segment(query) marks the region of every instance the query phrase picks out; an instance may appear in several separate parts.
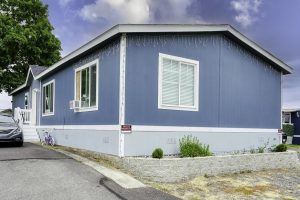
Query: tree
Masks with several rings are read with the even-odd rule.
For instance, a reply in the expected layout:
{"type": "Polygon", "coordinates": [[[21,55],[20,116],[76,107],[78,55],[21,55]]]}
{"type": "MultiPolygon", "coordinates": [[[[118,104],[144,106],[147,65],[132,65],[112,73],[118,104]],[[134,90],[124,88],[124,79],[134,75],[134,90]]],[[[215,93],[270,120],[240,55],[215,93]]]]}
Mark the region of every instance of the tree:
{"type": "Polygon", "coordinates": [[[48,6],[43,4],[40,0],[1,0],[0,5],[0,92],[4,91],[9,92],[23,84],[26,78],[29,65],[34,65],[49,66],[58,61],[60,58],[61,43],[54,35],[52,32],[54,29],[48,19],[48,6]]]}

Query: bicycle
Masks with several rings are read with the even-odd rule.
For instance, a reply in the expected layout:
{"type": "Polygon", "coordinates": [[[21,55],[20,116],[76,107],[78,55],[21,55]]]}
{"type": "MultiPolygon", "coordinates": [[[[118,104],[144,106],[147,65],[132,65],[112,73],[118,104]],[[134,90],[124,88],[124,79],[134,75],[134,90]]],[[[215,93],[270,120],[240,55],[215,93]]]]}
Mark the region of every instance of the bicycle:
{"type": "Polygon", "coordinates": [[[43,139],[40,138],[42,145],[49,145],[54,146],[55,145],[55,141],[53,137],[52,137],[48,131],[45,131],[45,134],[43,139]]]}

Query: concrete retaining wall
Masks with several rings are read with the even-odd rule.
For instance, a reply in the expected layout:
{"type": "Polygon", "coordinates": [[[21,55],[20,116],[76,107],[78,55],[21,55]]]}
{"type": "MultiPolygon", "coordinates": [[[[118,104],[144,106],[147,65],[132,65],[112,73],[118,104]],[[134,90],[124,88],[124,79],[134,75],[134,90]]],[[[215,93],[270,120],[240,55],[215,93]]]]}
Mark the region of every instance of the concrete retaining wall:
{"type": "Polygon", "coordinates": [[[217,175],[231,173],[238,173],[244,171],[256,171],[269,169],[292,168],[300,167],[300,164],[296,152],[290,151],[291,152],[273,153],[251,154],[218,156],[191,158],[169,158],[163,159],[141,158],[137,158],[127,157],[122,159],[122,165],[129,171],[136,176],[145,179],[158,182],[176,182],[188,180],[197,176],[210,175],[217,175]]]}

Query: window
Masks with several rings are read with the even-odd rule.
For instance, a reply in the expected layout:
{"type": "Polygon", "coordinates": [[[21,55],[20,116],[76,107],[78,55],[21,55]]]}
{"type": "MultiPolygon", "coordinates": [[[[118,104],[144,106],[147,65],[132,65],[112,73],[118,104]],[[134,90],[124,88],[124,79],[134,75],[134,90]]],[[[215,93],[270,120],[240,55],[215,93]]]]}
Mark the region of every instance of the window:
{"type": "Polygon", "coordinates": [[[291,124],[291,113],[283,113],[282,116],[282,123],[287,124],[291,124]]]}
{"type": "Polygon", "coordinates": [[[80,101],[80,107],[81,111],[96,110],[98,109],[98,60],[89,63],[75,70],[75,100],[80,101]]]}
{"type": "Polygon", "coordinates": [[[29,108],[28,105],[28,93],[29,92],[25,93],[24,102],[24,109],[28,109],[29,108]]]}
{"type": "Polygon", "coordinates": [[[55,85],[54,80],[51,81],[43,85],[42,92],[43,102],[42,100],[43,106],[43,114],[44,116],[49,115],[53,115],[54,113],[54,87],[55,85]]]}
{"type": "Polygon", "coordinates": [[[173,56],[163,54],[159,54],[159,92],[158,107],[161,109],[186,110],[189,111],[198,111],[198,107],[199,75],[199,62],[194,60],[187,59],[173,56]]]}

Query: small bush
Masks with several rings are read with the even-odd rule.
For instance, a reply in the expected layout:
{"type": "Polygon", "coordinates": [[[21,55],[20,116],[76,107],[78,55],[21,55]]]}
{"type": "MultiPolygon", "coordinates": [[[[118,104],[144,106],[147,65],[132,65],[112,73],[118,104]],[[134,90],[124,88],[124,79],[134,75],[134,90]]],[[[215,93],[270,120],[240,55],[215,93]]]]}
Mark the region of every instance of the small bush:
{"type": "Polygon", "coordinates": [[[258,153],[264,153],[265,151],[265,147],[258,147],[258,153]]]}
{"type": "Polygon", "coordinates": [[[211,156],[212,154],[209,149],[209,145],[201,144],[198,139],[197,137],[193,137],[192,135],[187,135],[189,136],[184,136],[183,138],[179,140],[180,145],[180,149],[181,157],[190,157],[207,156],[211,156]]]}
{"type": "Polygon", "coordinates": [[[284,124],[282,125],[283,129],[283,133],[287,135],[288,136],[293,136],[294,134],[294,125],[290,124],[284,124]]]}
{"type": "Polygon", "coordinates": [[[152,158],[154,158],[161,159],[163,156],[163,150],[160,148],[156,148],[153,152],[152,154],[152,158]]]}
{"type": "Polygon", "coordinates": [[[285,144],[280,144],[276,146],[274,150],[276,152],[286,152],[287,150],[287,145],[285,144]]]}

